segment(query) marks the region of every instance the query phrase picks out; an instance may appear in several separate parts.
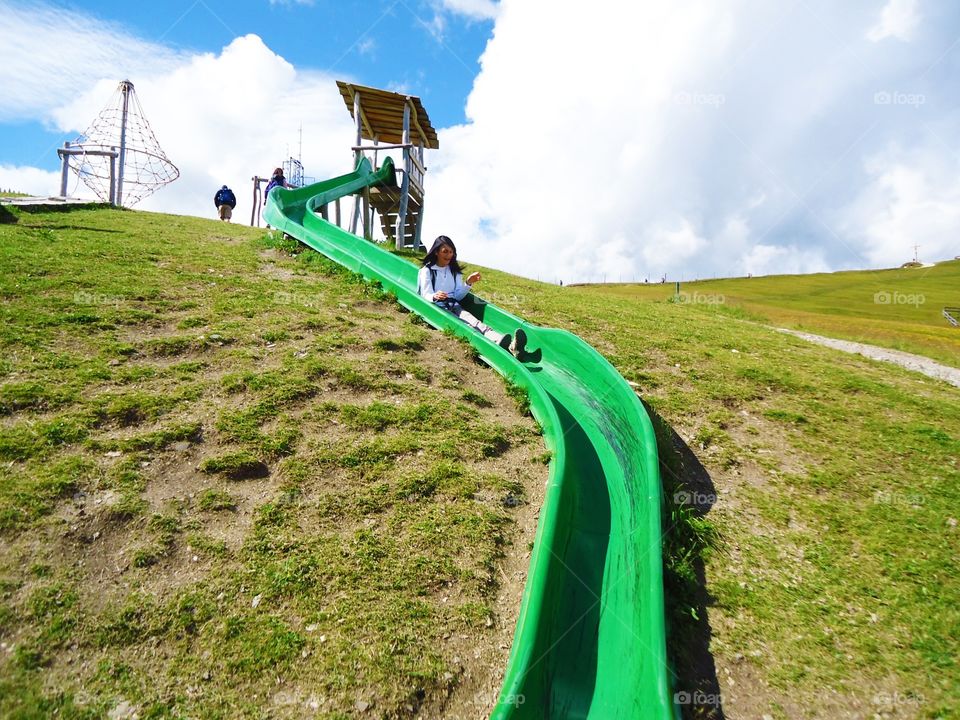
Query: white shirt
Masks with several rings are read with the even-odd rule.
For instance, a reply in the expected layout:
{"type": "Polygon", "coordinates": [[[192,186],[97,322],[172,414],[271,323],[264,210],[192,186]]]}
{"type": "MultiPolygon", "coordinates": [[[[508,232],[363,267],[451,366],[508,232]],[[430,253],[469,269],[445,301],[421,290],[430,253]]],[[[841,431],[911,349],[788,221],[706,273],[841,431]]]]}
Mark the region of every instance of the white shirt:
{"type": "Polygon", "coordinates": [[[421,267],[418,276],[418,291],[421,296],[430,301],[434,300],[435,292],[445,292],[458,301],[462,300],[471,290],[471,286],[464,282],[463,273],[458,273],[455,278],[448,265],[441,267],[433,265],[421,267]],[[431,281],[431,270],[435,271],[435,282],[431,281]]]}

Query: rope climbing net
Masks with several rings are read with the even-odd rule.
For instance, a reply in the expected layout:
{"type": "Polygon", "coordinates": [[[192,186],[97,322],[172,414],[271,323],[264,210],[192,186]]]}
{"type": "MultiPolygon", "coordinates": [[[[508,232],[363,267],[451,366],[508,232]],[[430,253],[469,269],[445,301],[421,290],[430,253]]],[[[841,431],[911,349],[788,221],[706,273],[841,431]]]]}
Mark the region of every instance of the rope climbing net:
{"type": "Polygon", "coordinates": [[[158,142],[148,122],[130,81],[125,80],[120,83],[111,100],[86,130],[71,146],[84,151],[70,167],[80,178],[104,203],[110,201],[111,180],[117,183],[117,203],[130,207],[178,178],[179,170],[167,157],[158,142]],[[116,178],[112,178],[111,167],[112,159],[105,154],[89,155],[90,151],[117,151],[118,157],[115,169],[116,178]]]}

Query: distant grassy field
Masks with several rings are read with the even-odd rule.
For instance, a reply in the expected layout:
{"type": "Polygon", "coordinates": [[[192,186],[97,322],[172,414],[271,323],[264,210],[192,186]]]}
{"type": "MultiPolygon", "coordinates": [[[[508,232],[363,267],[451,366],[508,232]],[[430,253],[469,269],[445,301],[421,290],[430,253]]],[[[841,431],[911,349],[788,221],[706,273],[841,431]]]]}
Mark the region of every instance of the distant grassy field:
{"type": "MultiPolygon", "coordinates": [[[[725,303],[668,301],[668,288],[608,286],[556,287],[486,270],[483,290],[492,301],[538,324],[560,326],[579,334],[604,353],[637,388],[655,416],[673,428],[693,453],[662,467],[666,481],[680,483],[666,527],[668,547],[678,525],[676,512],[691,504],[706,512],[702,521],[722,539],[714,550],[704,549],[705,594],[692,614],[700,619],[699,638],[710,645],[711,661],[686,654],[696,643],[697,622],[673,617],[685,636],[670,641],[679,674],[674,687],[704,701],[683,707],[687,718],[704,718],[740,718],[960,718],[960,470],[960,389],[889,365],[820,347],[755,323],[754,312],[776,311],[779,325],[793,303],[841,328],[847,318],[856,338],[898,344],[902,327],[908,348],[950,358],[949,330],[935,330],[934,307],[950,298],[960,264],[951,263],[895,284],[899,272],[871,274],[755,279],[683,286],[687,292],[725,293],[725,303]],[[926,292],[922,307],[873,305],[873,292],[926,292]],[[719,682],[719,698],[712,691],[712,664],[719,682]]],[[[684,592],[684,578],[671,577],[670,568],[685,568],[668,554],[668,585],[684,592]]],[[[660,447],[662,463],[678,454],[668,435],[660,447]]],[[[827,333],[829,326],[804,324],[806,328],[827,333]]],[[[671,598],[675,613],[688,599],[671,598]]],[[[469,264],[469,243],[460,248],[469,264]]]]}
{"type": "MultiPolygon", "coordinates": [[[[960,307],[960,260],[938,263],[934,267],[805,275],[756,277],[682,283],[677,302],[699,305],[724,304],[744,310],[751,316],[766,323],[834,337],[873,344],[923,355],[955,367],[960,367],[960,328],[950,326],[942,314],[943,307],[960,307]]],[[[595,292],[618,302],[654,301],[675,298],[675,284],[591,285],[595,292]]]]}
{"type": "MultiPolygon", "coordinates": [[[[473,361],[467,346],[417,323],[387,296],[294,243],[268,240],[264,231],[209,221],[111,209],[8,210],[0,220],[0,718],[318,718],[440,716],[452,690],[467,677],[488,676],[495,688],[500,642],[502,619],[496,609],[504,556],[547,473],[542,439],[498,377],[473,361]]],[[[526,553],[526,538],[513,551],[526,553]]]]}

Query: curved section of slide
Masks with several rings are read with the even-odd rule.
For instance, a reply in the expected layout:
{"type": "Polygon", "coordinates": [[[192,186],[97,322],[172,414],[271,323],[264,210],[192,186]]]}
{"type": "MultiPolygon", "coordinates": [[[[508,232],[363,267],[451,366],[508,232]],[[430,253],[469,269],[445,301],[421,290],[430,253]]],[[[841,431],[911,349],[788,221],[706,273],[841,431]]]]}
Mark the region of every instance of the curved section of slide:
{"type": "Polygon", "coordinates": [[[622,376],[592,347],[570,332],[533,325],[471,295],[463,303],[489,326],[503,333],[525,328],[531,353],[520,361],[417,293],[417,268],[405,260],[322,219],[320,206],[371,185],[394,182],[393,166],[388,159],[377,173],[364,158],[355,172],[296,190],[272,189],[265,211],[267,222],[342,265],[382,284],[400,303],[436,327],[449,330],[469,341],[488,364],[529,392],[531,411],[543,430],[545,442],[553,457],[511,652],[499,699],[490,717],[498,720],[535,718],[664,719],[678,716],[671,694],[666,650],[661,555],[661,491],[655,435],[646,411],[622,376]]]}

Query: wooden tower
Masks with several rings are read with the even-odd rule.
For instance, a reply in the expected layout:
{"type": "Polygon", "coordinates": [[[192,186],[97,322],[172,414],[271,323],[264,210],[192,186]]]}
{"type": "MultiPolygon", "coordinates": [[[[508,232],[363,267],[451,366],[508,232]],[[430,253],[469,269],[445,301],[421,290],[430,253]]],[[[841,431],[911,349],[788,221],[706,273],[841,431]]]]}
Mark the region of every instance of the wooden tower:
{"type": "MultiPolygon", "coordinates": [[[[355,165],[364,153],[371,152],[374,169],[378,168],[377,155],[379,150],[402,149],[403,157],[397,168],[402,177],[400,186],[370,188],[363,196],[363,224],[365,237],[371,238],[372,214],[374,210],[380,215],[382,230],[388,242],[394,242],[397,249],[405,247],[421,248],[421,231],[424,203],[425,149],[439,149],[438,139],[427,113],[418,97],[337,81],[338,88],[356,124],[356,142],[353,148],[355,165]],[[373,145],[362,145],[364,140],[372,141],[373,145]]],[[[355,206],[350,232],[356,233],[361,207],[359,201],[355,206]]]]}

